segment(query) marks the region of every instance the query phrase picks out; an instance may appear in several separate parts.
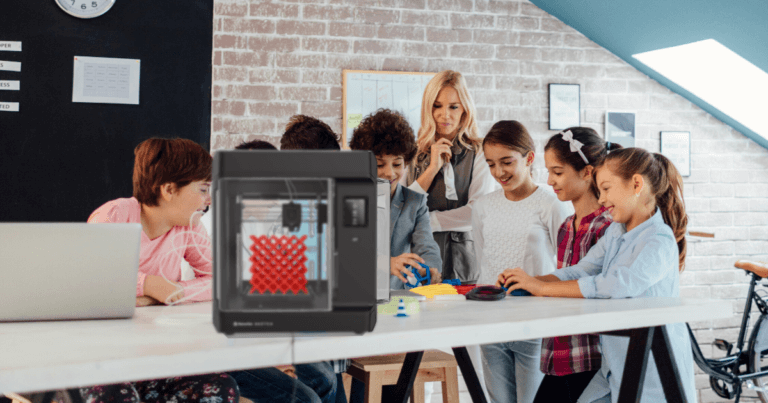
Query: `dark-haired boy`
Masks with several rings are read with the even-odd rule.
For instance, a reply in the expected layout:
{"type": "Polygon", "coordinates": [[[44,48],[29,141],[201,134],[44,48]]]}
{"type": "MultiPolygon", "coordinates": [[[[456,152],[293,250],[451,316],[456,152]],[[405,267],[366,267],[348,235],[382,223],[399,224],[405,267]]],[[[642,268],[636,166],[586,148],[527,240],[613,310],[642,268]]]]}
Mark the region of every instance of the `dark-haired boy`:
{"type": "Polygon", "coordinates": [[[391,189],[390,228],[390,257],[390,286],[394,289],[403,289],[411,272],[405,266],[418,267],[421,275],[425,275],[426,271],[417,263],[423,263],[430,267],[431,283],[441,283],[442,264],[439,248],[433,237],[428,209],[426,203],[426,195],[415,192],[399,184],[405,172],[406,165],[412,161],[417,151],[417,147],[413,131],[407,121],[400,113],[386,109],[380,109],[375,114],[367,116],[353,132],[350,148],[354,150],[370,150],[376,155],[378,177],[389,181],[391,189]]]}

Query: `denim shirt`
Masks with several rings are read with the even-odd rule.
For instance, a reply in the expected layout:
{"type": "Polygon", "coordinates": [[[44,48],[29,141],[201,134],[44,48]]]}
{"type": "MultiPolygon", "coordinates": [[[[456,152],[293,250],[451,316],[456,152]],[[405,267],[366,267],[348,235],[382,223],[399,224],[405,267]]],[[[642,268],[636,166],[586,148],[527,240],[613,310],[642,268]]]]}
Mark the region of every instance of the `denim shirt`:
{"type": "MultiPolygon", "coordinates": [[[[562,281],[577,280],[581,292],[585,298],[679,297],[679,265],[677,244],[672,230],[665,222],[658,207],[653,216],[627,233],[625,224],[615,223],[611,224],[604,235],[577,264],[552,273],[562,281]]],[[[617,400],[628,348],[628,338],[600,335],[604,358],[601,370],[581,396],[578,402],[591,402],[609,394],[613,403],[617,400]]],[[[684,322],[666,325],[683,384],[683,389],[689,401],[696,401],[692,352],[689,336],[684,322]]],[[[648,363],[641,402],[660,402],[665,400],[654,359],[651,354],[648,363]]]]}
{"type": "MultiPolygon", "coordinates": [[[[442,272],[442,262],[439,248],[433,237],[430,222],[429,211],[426,204],[427,198],[425,194],[421,194],[398,184],[390,204],[390,256],[394,257],[411,252],[418,255],[424,259],[426,265],[442,272]]],[[[404,283],[396,276],[390,274],[390,289],[404,289],[404,283]]]]}

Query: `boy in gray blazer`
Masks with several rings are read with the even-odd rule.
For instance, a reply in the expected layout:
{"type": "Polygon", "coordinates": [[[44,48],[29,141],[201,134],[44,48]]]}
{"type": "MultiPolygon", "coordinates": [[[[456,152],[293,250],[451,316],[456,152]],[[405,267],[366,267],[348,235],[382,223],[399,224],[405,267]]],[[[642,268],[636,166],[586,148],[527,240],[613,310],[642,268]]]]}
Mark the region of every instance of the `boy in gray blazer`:
{"type": "Polygon", "coordinates": [[[390,285],[392,289],[403,289],[411,270],[405,266],[418,267],[422,277],[427,273],[418,263],[422,263],[430,267],[431,284],[441,283],[442,264],[439,248],[433,237],[428,209],[426,205],[426,195],[415,192],[398,183],[405,173],[405,168],[413,159],[417,150],[414,133],[407,121],[400,113],[386,109],[380,109],[375,114],[367,116],[353,132],[350,148],[354,150],[370,150],[376,155],[378,177],[389,181],[391,186],[390,239],[390,285]]]}

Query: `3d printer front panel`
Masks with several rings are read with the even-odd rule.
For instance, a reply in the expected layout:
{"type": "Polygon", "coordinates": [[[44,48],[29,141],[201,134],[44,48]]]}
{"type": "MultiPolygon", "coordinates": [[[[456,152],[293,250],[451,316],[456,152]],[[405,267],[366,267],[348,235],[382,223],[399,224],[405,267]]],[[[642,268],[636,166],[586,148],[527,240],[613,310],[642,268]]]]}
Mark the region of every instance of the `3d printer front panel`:
{"type": "Polygon", "coordinates": [[[235,259],[222,259],[219,272],[221,283],[220,307],[226,311],[252,312],[267,311],[330,311],[333,288],[329,268],[333,253],[331,228],[328,224],[331,212],[327,207],[332,201],[333,180],[329,179],[258,178],[254,179],[224,179],[218,197],[224,199],[223,224],[222,229],[226,239],[223,249],[230,252],[225,254],[235,259]]]}

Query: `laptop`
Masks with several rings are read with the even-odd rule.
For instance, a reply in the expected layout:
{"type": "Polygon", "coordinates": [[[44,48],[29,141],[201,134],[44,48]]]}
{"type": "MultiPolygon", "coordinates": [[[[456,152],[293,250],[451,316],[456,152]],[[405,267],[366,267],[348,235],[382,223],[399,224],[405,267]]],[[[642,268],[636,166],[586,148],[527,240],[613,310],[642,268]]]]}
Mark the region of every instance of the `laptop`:
{"type": "Polygon", "coordinates": [[[70,320],[132,317],[135,309],[137,280],[141,234],[141,224],[30,223],[0,223],[0,321],[70,320]]]}

